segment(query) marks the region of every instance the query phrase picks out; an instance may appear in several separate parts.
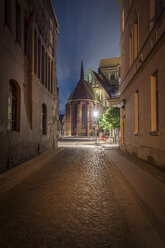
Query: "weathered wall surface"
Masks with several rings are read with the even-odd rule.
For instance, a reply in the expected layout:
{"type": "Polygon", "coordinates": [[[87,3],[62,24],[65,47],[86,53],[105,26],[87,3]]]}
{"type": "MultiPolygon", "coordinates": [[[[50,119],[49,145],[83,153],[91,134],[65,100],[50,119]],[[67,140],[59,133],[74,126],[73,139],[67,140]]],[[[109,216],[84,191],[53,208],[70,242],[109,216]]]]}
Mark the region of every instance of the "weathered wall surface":
{"type": "Polygon", "coordinates": [[[12,11],[15,9],[15,1],[11,1],[13,6],[12,10],[11,20],[12,26],[10,30],[5,23],[4,14],[4,1],[1,1],[0,8],[0,66],[0,173],[22,162],[35,156],[39,153],[49,149],[54,149],[57,145],[57,125],[56,121],[57,115],[56,109],[57,105],[56,90],[56,70],[55,66],[56,55],[55,53],[50,55],[54,64],[53,67],[53,92],[51,92],[43,85],[38,77],[34,72],[34,39],[33,41],[34,33],[34,26],[37,30],[37,25],[34,20],[36,18],[30,19],[30,10],[24,8],[25,4],[23,1],[21,8],[22,12],[21,13],[22,23],[24,23],[24,16],[26,12],[29,27],[28,40],[28,55],[25,55],[24,46],[24,25],[21,26],[21,45],[16,41],[15,24],[15,17],[16,13],[12,11]],[[8,130],[8,110],[9,88],[9,84],[10,80],[14,80],[19,87],[20,91],[19,127],[19,131],[8,130]],[[45,135],[42,134],[41,127],[41,122],[42,104],[45,104],[47,108],[47,122],[46,127],[47,131],[45,135]]]}

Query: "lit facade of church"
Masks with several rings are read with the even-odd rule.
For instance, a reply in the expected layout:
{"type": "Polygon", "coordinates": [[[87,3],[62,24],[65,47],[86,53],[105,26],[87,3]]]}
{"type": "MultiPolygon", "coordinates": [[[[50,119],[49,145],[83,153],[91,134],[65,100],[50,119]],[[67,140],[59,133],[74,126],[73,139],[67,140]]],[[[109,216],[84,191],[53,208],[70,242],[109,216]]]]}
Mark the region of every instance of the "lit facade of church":
{"type": "Polygon", "coordinates": [[[65,136],[92,136],[93,134],[94,118],[93,114],[95,110],[100,114],[104,113],[111,105],[111,101],[114,100],[116,101],[112,103],[116,105],[119,103],[119,94],[120,62],[120,58],[114,58],[110,59],[100,60],[100,65],[97,73],[90,68],[84,78],[83,62],[81,65],[80,79],[75,88],[70,96],[66,105],[65,106],[65,136]]]}

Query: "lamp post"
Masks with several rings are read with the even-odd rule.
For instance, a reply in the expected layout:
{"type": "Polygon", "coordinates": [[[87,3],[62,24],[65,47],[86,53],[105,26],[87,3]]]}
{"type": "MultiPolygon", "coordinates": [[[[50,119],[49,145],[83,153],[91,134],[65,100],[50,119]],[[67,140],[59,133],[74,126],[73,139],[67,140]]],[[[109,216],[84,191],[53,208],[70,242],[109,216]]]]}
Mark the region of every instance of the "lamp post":
{"type": "Polygon", "coordinates": [[[95,144],[97,144],[97,132],[98,122],[97,124],[98,111],[95,110],[93,113],[94,117],[95,131],[95,144]]]}

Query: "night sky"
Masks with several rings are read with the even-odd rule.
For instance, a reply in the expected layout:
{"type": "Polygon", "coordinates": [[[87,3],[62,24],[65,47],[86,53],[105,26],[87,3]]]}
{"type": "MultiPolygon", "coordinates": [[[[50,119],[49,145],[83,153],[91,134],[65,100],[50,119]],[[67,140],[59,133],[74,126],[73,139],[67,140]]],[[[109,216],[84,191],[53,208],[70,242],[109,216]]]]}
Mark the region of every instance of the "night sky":
{"type": "Polygon", "coordinates": [[[60,92],[60,97],[59,113],[64,113],[64,108],[68,98],[79,80],[80,76],[80,69],[81,59],[83,59],[84,65],[84,72],[86,73],[89,68],[93,68],[96,72],[101,58],[108,58],[120,56],[120,7],[116,0],[53,0],[56,14],[57,16],[60,28],[59,29],[57,52],[57,71],[58,85],[60,92]]]}

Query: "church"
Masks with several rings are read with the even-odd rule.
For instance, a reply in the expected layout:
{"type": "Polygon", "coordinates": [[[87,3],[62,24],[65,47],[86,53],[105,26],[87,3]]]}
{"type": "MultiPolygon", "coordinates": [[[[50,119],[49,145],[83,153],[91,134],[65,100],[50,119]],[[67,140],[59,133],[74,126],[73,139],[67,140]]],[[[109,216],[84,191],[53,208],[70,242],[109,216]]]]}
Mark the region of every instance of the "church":
{"type": "Polygon", "coordinates": [[[104,113],[110,106],[119,104],[119,94],[120,62],[120,58],[114,58],[110,59],[100,60],[100,65],[97,73],[90,68],[85,76],[84,75],[83,61],[81,64],[80,79],[76,86],[68,99],[67,103],[65,106],[65,136],[92,136],[94,131],[93,127],[96,121],[94,116],[94,112],[98,112],[98,116],[104,113]],[[110,103],[113,99],[113,104],[110,103]]]}

